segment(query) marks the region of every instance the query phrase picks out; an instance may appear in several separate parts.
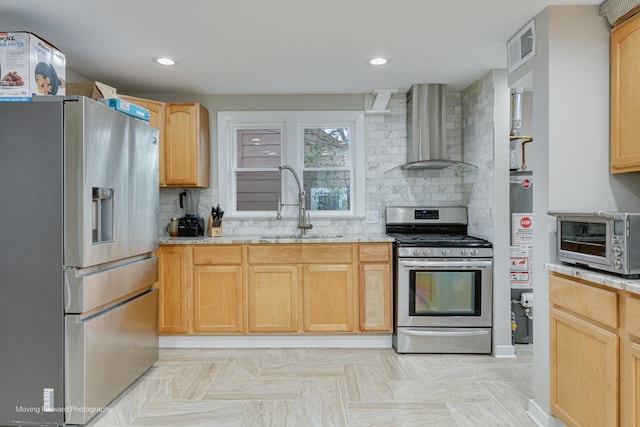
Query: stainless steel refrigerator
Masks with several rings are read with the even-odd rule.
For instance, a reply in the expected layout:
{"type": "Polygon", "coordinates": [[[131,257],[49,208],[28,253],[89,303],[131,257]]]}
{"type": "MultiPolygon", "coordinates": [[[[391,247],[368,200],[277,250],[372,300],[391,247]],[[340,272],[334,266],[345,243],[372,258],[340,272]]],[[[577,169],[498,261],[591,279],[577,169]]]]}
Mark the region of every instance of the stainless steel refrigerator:
{"type": "Polygon", "coordinates": [[[84,424],[95,415],[107,409],[110,402],[150,367],[158,358],[157,309],[157,258],[152,254],[157,247],[158,213],[158,156],[157,131],[146,123],[84,97],[35,97],[33,102],[0,104],[0,425],[51,425],[84,424]]]}

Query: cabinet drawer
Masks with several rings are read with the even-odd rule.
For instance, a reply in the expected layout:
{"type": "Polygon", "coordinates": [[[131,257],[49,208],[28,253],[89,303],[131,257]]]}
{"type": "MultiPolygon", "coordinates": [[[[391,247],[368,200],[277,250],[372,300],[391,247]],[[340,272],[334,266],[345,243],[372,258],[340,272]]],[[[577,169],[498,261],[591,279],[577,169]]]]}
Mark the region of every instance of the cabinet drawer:
{"type": "Polygon", "coordinates": [[[614,328],[617,328],[617,296],[615,292],[602,289],[551,274],[549,278],[549,294],[550,302],[555,305],[566,309],[595,321],[614,328]]]}
{"type": "Polygon", "coordinates": [[[625,329],[630,334],[640,338],[640,298],[637,298],[629,296],[624,296],[621,306],[621,327],[625,329]]]}
{"type": "Polygon", "coordinates": [[[359,245],[359,262],[385,262],[390,260],[390,244],[384,243],[379,244],[363,244],[359,245]]]}
{"type": "Polygon", "coordinates": [[[215,246],[194,246],[193,251],[193,261],[195,265],[225,265],[242,264],[242,246],[237,246],[217,245],[215,246]]]}
{"type": "Polygon", "coordinates": [[[302,246],[296,245],[276,244],[278,245],[263,245],[249,246],[248,251],[248,260],[249,264],[297,264],[301,263],[303,258],[302,252],[302,246]]]}
{"type": "Polygon", "coordinates": [[[353,261],[353,245],[345,245],[309,244],[303,246],[303,263],[316,264],[320,263],[327,264],[351,264],[353,261]]]}

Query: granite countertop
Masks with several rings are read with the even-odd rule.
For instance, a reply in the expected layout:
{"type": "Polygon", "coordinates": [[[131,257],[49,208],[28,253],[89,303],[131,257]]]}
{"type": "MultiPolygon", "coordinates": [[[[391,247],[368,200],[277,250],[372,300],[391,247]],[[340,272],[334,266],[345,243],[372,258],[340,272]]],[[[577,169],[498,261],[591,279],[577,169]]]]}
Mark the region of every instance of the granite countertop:
{"type": "Polygon", "coordinates": [[[563,264],[553,264],[549,263],[544,265],[547,270],[588,281],[614,289],[621,290],[640,295],[640,280],[633,280],[607,273],[594,271],[563,264]]]}
{"type": "Polygon", "coordinates": [[[280,243],[350,243],[363,242],[367,243],[382,242],[394,242],[393,238],[384,234],[321,234],[316,236],[310,235],[303,238],[296,235],[284,235],[278,236],[265,234],[264,235],[231,236],[209,237],[172,237],[164,236],[159,238],[159,244],[163,245],[182,244],[239,244],[280,243]]]}

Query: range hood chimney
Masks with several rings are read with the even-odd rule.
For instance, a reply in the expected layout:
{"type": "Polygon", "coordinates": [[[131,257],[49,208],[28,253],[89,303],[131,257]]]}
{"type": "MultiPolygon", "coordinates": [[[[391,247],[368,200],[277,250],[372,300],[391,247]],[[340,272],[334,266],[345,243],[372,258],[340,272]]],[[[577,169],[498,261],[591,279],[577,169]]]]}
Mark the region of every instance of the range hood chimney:
{"type": "Polygon", "coordinates": [[[446,129],[445,125],[446,115],[446,86],[442,84],[414,84],[407,93],[407,163],[397,167],[406,170],[413,170],[442,169],[450,167],[464,168],[477,168],[476,166],[463,162],[445,158],[446,129]]]}

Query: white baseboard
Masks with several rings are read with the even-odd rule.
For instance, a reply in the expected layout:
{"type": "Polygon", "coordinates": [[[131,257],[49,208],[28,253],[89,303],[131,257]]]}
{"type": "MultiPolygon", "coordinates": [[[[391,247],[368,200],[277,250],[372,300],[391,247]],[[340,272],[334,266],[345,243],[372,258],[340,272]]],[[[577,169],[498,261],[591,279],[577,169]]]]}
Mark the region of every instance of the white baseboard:
{"type": "Polygon", "coordinates": [[[564,423],[563,423],[557,418],[543,410],[533,399],[530,399],[528,408],[527,413],[530,418],[540,427],[566,427],[564,423]]]}
{"type": "Polygon", "coordinates": [[[159,348],[307,348],[392,348],[392,334],[382,335],[298,335],[294,336],[276,335],[210,336],[159,336],[159,348]]]}
{"type": "Polygon", "coordinates": [[[499,358],[515,358],[516,356],[515,351],[515,347],[512,345],[497,345],[494,349],[494,357],[499,358]]]}

